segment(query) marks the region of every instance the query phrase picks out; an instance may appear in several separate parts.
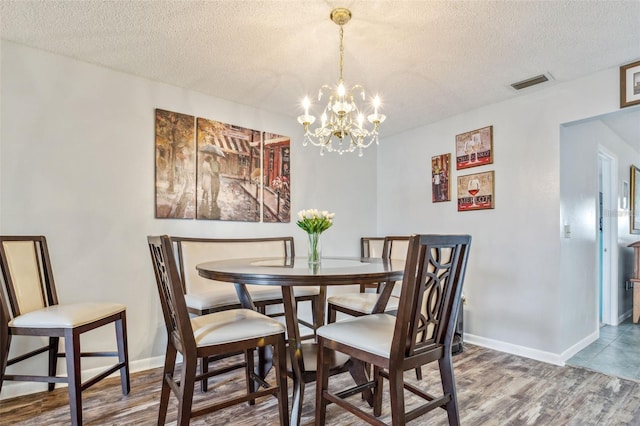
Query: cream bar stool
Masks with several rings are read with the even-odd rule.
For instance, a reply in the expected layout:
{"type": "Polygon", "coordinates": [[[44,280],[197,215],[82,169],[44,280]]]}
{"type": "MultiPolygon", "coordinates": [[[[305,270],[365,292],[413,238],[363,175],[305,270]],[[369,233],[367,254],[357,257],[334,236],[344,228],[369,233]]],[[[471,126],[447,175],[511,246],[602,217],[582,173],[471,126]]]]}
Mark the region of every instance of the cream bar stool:
{"type": "Polygon", "coordinates": [[[0,336],[5,336],[0,347],[0,388],[5,380],[47,382],[49,391],[53,390],[56,383],[68,383],[68,390],[72,425],[82,425],[82,403],[81,392],[115,372],[120,371],[122,392],[126,395],[130,390],[129,367],[127,348],[126,321],[126,310],[124,305],[117,303],[89,303],[59,304],[45,236],[0,236],[0,261],[4,287],[0,292],[2,320],[0,336]],[[115,325],[117,352],[81,352],[80,338],[83,333],[110,324],[115,325]],[[48,353],[48,376],[7,373],[7,367],[43,353],[48,353]],[[47,346],[9,359],[11,337],[16,335],[49,337],[47,346]],[[81,382],[81,357],[118,357],[118,362],[87,381],[81,382]],[[66,357],[67,377],[61,377],[56,375],[58,357],[66,357]],[[62,336],[64,340],[65,353],[59,353],[59,340],[62,336]]]}

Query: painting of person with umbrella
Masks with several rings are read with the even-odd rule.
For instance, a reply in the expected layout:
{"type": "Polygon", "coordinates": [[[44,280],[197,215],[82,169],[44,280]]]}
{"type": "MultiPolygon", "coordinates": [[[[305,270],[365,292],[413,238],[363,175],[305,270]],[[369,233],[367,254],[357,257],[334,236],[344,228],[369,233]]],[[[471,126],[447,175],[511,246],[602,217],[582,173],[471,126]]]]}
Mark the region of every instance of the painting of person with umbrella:
{"type": "Polygon", "coordinates": [[[207,144],[200,148],[200,152],[205,154],[204,160],[202,166],[202,178],[201,182],[202,194],[202,202],[201,206],[208,212],[211,219],[220,219],[220,209],[217,202],[220,189],[220,176],[221,166],[218,157],[226,157],[221,148],[208,142],[207,144]]]}

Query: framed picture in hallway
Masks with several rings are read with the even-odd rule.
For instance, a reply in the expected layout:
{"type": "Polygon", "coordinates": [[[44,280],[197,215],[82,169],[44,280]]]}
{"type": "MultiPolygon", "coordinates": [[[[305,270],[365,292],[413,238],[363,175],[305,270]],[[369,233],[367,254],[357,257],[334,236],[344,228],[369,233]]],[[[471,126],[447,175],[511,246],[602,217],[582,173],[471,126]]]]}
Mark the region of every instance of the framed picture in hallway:
{"type": "Polygon", "coordinates": [[[631,186],[630,209],[630,234],[640,234],[640,169],[632,164],[631,169],[631,174],[630,178],[631,186]]]}
{"type": "Polygon", "coordinates": [[[640,104],[640,60],[620,67],[620,107],[622,108],[640,104]]]}

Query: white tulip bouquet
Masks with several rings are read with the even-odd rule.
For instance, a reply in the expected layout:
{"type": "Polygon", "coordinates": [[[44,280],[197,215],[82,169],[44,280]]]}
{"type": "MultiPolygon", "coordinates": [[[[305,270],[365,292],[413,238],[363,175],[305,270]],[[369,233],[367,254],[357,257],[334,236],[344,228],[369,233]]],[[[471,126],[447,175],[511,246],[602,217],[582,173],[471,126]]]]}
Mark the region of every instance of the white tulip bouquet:
{"type": "Polygon", "coordinates": [[[297,225],[302,229],[307,232],[309,239],[309,247],[308,260],[310,265],[315,266],[319,265],[321,257],[320,239],[319,238],[321,233],[330,228],[333,224],[333,219],[336,213],[330,213],[327,211],[320,211],[316,209],[309,209],[298,212],[298,218],[297,225]]]}

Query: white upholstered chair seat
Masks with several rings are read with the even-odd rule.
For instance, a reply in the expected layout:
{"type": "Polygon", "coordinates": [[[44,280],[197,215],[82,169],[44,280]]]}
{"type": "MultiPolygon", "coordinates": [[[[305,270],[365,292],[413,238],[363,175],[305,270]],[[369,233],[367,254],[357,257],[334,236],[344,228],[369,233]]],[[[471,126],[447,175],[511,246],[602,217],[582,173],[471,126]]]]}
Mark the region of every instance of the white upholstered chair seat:
{"type": "MultiPolygon", "coordinates": [[[[222,307],[239,303],[237,293],[233,284],[225,283],[214,283],[207,290],[195,290],[185,294],[185,300],[188,307],[203,310],[222,307]]],[[[281,288],[276,286],[256,285],[246,285],[247,288],[254,302],[278,299],[282,297],[281,288]]],[[[307,286],[305,287],[294,287],[294,293],[295,297],[319,295],[319,288],[314,286],[307,286]]]]}
{"type": "Polygon", "coordinates": [[[74,304],[55,305],[25,313],[14,318],[9,322],[9,326],[14,327],[41,328],[71,328],[81,326],[110,316],[125,311],[125,305],[116,303],[78,303],[74,304]]]}
{"type": "MultiPolygon", "coordinates": [[[[345,294],[337,294],[328,298],[328,302],[329,304],[345,308],[366,314],[371,314],[376,303],[380,295],[376,293],[347,293],[345,294]]],[[[388,301],[385,311],[393,311],[398,309],[399,303],[399,298],[395,296],[391,296],[388,301]]]]}
{"type": "Polygon", "coordinates": [[[285,329],[284,325],[277,321],[257,312],[247,309],[232,309],[199,316],[191,319],[191,323],[196,343],[200,347],[234,342],[240,340],[244,340],[258,338],[282,333],[285,329]]]}
{"type": "Polygon", "coordinates": [[[390,356],[391,345],[394,332],[396,317],[383,313],[351,318],[338,322],[329,324],[321,327],[317,330],[317,335],[349,346],[355,348],[387,358],[390,356]]]}

